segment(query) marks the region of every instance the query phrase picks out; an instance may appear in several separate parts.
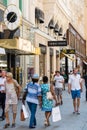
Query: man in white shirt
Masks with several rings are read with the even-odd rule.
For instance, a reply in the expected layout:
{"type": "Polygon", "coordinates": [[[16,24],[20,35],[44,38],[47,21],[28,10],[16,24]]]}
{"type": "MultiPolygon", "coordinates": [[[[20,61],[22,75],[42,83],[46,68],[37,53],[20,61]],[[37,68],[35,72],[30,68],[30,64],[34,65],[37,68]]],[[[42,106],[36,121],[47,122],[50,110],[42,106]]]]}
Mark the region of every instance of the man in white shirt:
{"type": "Polygon", "coordinates": [[[5,111],[4,113],[5,107],[5,95],[6,97],[5,91],[5,87],[6,75],[6,71],[2,71],[2,73],[0,79],[0,102],[2,110],[2,116],[1,114],[0,119],[4,120],[5,116],[5,111]]]}
{"type": "Polygon", "coordinates": [[[59,104],[63,105],[61,104],[63,104],[62,97],[62,93],[63,87],[64,79],[62,75],[61,76],[59,71],[56,71],[56,76],[54,77],[55,85],[55,92],[57,96],[59,104]]]}
{"type": "Polygon", "coordinates": [[[73,74],[69,77],[68,86],[68,93],[70,94],[71,93],[73,101],[73,105],[74,109],[73,115],[75,113],[80,114],[79,110],[80,104],[80,100],[82,88],[82,85],[81,80],[82,82],[80,75],[78,73],[78,68],[76,68],[73,70],[73,74]]]}

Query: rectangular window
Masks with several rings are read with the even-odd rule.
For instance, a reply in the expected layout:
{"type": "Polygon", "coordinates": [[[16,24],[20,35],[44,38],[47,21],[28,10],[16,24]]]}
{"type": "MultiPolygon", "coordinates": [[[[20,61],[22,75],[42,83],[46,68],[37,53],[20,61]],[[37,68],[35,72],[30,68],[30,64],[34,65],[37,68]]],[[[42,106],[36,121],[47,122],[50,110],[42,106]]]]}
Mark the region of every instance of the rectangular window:
{"type": "Polygon", "coordinates": [[[22,0],[19,0],[19,8],[22,12],[22,0]]]}
{"type": "Polygon", "coordinates": [[[0,0],[0,3],[4,5],[5,6],[7,6],[7,0],[0,0]]]}

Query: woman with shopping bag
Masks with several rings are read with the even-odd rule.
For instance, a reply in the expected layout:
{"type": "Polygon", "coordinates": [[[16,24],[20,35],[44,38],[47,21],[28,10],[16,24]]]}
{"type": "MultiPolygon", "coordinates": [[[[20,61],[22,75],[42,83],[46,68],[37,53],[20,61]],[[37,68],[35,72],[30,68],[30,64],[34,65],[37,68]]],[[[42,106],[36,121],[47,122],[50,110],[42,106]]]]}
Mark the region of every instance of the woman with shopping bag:
{"type": "Polygon", "coordinates": [[[5,106],[5,110],[6,124],[5,123],[4,128],[8,128],[10,125],[10,121],[9,116],[10,104],[12,106],[12,110],[13,114],[12,124],[11,127],[15,127],[16,125],[15,120],[16,122],[17,108],[18,100],[20,95],[21,87],[16,80],[13,79],[13,74],[11,72],[7,72],[6,76],[5,87],[6,97],[5,106]],[[19,93],[16,93],[16,88],[18,91],[17,92],[19,93]]]}
{"type": "Polygon", "coordinates": [[[38,83],[39,78],[38,74],[34,74],[32,78],[32,82],[30,82],[26,85],[24,95],[23,93],[22,103],[25,104],[25,99],[26,101],[30,111],[30,117],[29,128],[35,128],[36,126],[36,119],[35,114],[36,116],[37,105],[41,103],[41,88],[39,84],[38,83]]]}
{"type": "Polygon", "coordinates": [[[57,107],[58,103],[57,105],[57,99],[55,95],[54,87],[51,83],[51,86],[48,82],[48,78],[49,77],[45,76],[43,78],[43,84],[41,86],[42,100],[42,111],[46,112],[45,113],[45,119],[44,124],[45,126],[49,126],[50,124],[49,118],[50,118],[53,106],[53,98],[55,100],[55,104],[57,107]],[[51,97],[51,93],[53,97],[52,99],[51,97]]]}

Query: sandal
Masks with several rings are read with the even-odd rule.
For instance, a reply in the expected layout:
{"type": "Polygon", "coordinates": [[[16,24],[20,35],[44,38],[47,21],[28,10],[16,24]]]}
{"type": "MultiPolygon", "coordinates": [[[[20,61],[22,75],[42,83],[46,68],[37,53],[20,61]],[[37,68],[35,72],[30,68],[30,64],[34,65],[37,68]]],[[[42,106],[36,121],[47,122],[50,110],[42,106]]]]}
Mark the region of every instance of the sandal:
{"type": "Polygon", "coordinates": [[[48,120],[48,126],[50,126],[50,122],[48,120]]]}
{"type": "Polygon", "coordinates": [[[44,122],[45,127],[46,126],[48,126],[48,123],[46,119],[44,122]]]}
{"type": "Polygon", "coordinates": [[[44,122],[45,127],[50,126],[50,121],[49,123],[46,119],[44,122]]]}
{"type": "Polygon", "coordinates": [[[11,128],[12,126],[12,128],[16,126],[15,122],[14,124],[13,122],[11,128]]]}
{"type": "Polygon", "coordinates": [[[4,125],[4,129],[8,128],[10,125],[9,123],[8,123],[4,125]]]}

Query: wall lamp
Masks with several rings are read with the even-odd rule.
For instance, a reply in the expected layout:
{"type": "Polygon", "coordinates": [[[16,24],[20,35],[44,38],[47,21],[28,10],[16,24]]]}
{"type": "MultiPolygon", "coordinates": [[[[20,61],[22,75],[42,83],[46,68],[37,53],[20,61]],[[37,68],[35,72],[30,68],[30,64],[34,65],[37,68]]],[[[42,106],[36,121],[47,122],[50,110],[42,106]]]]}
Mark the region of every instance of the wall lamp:
{"type": "Polygon", "coordinates": [[[62,36],[63,30],[61,26],[59,29],[58,35],[61,36],[62,36]]]}
{"type": "Polygon", "coordinates": [[[65,33],[62,38],[65,40],[66,38],[66,33],[65,33]]]}

